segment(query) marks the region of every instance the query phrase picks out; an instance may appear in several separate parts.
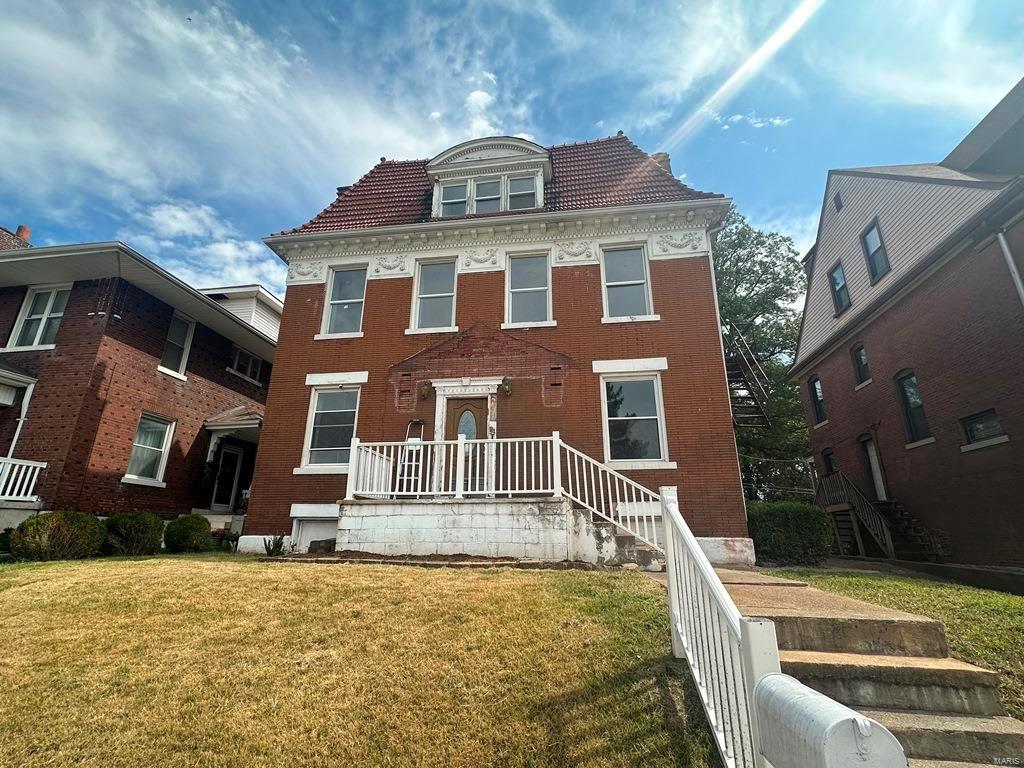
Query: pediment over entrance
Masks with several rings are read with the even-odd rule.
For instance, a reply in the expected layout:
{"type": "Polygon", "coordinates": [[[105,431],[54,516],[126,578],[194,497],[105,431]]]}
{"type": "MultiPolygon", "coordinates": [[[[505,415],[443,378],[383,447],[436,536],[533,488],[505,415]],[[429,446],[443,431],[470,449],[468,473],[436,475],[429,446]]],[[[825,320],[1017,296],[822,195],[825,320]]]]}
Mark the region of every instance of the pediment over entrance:
{"type": "Polygon", "coordinates": [[[574,365],[573,358],[540,345],[518,337],[491,325],[480,322],[455,336],[399,362],[390,369],[391,374],[414,373],[417,377],[442,378],[493,376],[516,376],[525,373],[549,373],[554,369],[561,371],[574,365]]]}

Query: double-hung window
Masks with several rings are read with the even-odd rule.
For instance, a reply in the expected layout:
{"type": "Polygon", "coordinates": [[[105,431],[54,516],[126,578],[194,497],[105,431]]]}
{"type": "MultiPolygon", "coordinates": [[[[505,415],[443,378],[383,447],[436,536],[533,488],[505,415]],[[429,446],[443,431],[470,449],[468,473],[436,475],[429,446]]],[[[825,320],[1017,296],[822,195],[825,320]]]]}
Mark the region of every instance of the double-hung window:
{"type": "Polygon", "coordinates": [[[508,206],[509,210],[517,210],[530,209],[536,207],[536,191],[535,187],[536,179],[532,176],[527,177],[511,178],[509,180],[508,206]]]}
{"type": "Polygon", "coordinates": [[[263,361],[258,357],[247,352],[239,348],[236,348],[233,362],[229,370],[255,383],[260,383],[260,376],[263,361]]]}
{"type": "Polygon", "coordinates": [[[820,378],[816,375],[808,379],[808,387],[809,395],[815,419],[815,424],[820,424],[827,420],[822,384],[820,378]]]}
{"type": "Polygon", "coordinates": [[[866,382],[872,378],[868,362],[866,350],[862,343],[859,343],[852,348],[851,352],[855,376],[856,383],[861,384],[866,382]]]}
{"type": "Polygon", "coordinates": [[[355,432],[360,389],[356,387],[334,387],[313,389],[305,460],[304,465],[349,465],[351,444],[355,432]]]}
{"type": "Polygon", "coordinates": [[[71,285],[31,288],[27,294],[20,319],[12,335],[9,347],[23,347],[50,346],[54,344],[71,291],[71,285]]]}
{"type": "Polygon", "coordinates": [[[183,379],[196,322],[187,317],[175,312],[169,326],[161,359],[158,370],[183,379]]]}
{"type": "Polygon", "coordinates": [[[360,333],[365,299],[367,270],[365,266],[360,267],[337,269],[332,271],[329,297],[324,329],[326,335],[355,335],[360,333]]]}
{"type": "Polygon", "coordinates": [[[547,323],[551,320],[550,275],[549,260],[547,254],[509,256],[508,269],[507,324],[512,325],[547,323]]]}
{"type": "Polygon", "coordinates": [[[851,305],[851,301],[847,284],[842,264],[838,262],[829,273],[830,288],[836,314],[838,315],[844,311],[851,305]]]}
{"type": "Polygon", "coordinates": [[[652,460],[665,460],[665,439],[664,418],[661,397],[660,378],[656,375],[626,377],[608,376],[603,379],[606,426],[607,456],[609,461],[652,460]]]}
{"type": "Polygon", "coordinates": [[[617,248],[602,251],[605,298],[605,319],[649,317],[652,313],[649,288],[647,259],[643,247],[617,248]]]}
{"type": "Polygon", "coordinates": [[[122,480],[124,482],[164,487],[163,479],[174,429],[175,422],[158,416],[144,413],[140,419],[134,439],[126,473],[122,480]]]}
{"type": "Polygon", "coordinates": [[[896,381],[909,444],[914,443],[930,437],[930,432],[918,386],[916,375],[912,370],[897,374],[896,381]]]}
{"type": "Polygon", "coordinates": [[[459,216],[467,213],[467,183],[461,183],[459,184],[443,185],[441,193],[441,210],[442,216],[459,216]]]}
{"type": "Polygon", "coordinates": [[[501,182],[499,178],[494,180],[479,180],[474,182],[474,213],[480,214],[497,212],[501,210],[501,182]]]}
{"type": "Polygon", "coordinates": [[[442,261],[440,262],[420,262],[417,269],[416,292],[414,311],[414,328],[418,330],[433,329],[450,330],[455,328],[456,261],[442,261]]]}
{"type": "Polygon", "coordinates": [[[861,236],[861,242],[865,256],[872,284],[876,282],[883,276],[890,271],[890,266],[886,251],[877,220],[868,227],[861,236]]]}

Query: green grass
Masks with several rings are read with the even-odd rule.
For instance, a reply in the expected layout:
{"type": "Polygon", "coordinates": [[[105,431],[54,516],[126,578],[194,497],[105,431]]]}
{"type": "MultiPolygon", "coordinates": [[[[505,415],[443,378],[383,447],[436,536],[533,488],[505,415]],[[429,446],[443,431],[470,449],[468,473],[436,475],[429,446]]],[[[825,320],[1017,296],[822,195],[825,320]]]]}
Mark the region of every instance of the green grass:
{"type": "Polygon", "coordinates": [[[935,618],[945,623],[951,654],[959,659],[1000,672],[1003,703],[1009,713],[1024,719],[1024,597],[927,578],[868,571],[793,568],[772,570],[775,575],[803,580],[818,588],[889,607],[935,618]]]}
{"type": "Polygon", "coordinates": [[[718,766],[712,740],[685,665],[670,658],[664,591],[643,575],[494,569],[478,571],[381,566],[260,563],[251,558],[206,555],[0,566],[0,764],[26,766],[357,766],[718,766]]]}

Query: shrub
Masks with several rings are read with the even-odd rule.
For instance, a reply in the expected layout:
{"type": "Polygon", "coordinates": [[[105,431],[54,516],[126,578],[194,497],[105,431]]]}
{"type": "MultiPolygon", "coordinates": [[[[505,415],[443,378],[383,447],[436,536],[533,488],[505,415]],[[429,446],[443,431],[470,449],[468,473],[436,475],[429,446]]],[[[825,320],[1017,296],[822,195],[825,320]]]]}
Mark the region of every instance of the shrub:
{"type": "Polygon", "coordinates": [[[270,538],[264,538],[263,543],[266,555],[272,557],[281,556],[285,548],[285,534],[277,534],[270,538]]]}
{"type": "Polygon", "coordinates": [[[758,563],[768,563],[782,565],[818,565],[828,557],[834,535],[828,513],[815,505],[797,502],[750,502],[748,506],[748,521],[749,531],[754,543],[758,563]]]}
{"type": "Polygon", "coordinates": [[[164,542],[166,549],[170,552],[197,552],[206,551],[211,548],[211,527],[208,519],[200,515],[189,514],[181,516],[168,523],[164,532],[164,542]]]}
{"type": "Polygon", "coordinates": [[[117,555],[151,555],[159,552],[163,538],[164,526],[162,519],[154,513],[140,511],[115,515],[106,520],[106,536],[103,547],[104,552],[117,555]]]}
{"type": "Polygon", "coordinates": [[[11,535],[11,551],[16,558],[30,560],[53,560],[86,558],[98,553],[104,538],[104,525],[96,516],[71,510],[62,510],[33,516],[21,522],[11,535]]]}
{"type": "Polygon", "coordinates": [[[15,529],[8,527],[0,531],[0,553],[5,553],[10,552],[11,544],[11,534],[15,529]]]}

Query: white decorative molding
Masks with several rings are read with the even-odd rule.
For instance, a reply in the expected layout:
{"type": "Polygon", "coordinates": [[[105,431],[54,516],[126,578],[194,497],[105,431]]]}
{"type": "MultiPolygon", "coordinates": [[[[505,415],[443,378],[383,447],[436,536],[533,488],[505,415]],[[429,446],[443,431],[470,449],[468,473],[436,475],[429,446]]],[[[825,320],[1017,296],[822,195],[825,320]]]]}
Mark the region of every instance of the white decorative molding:
{"type": "Polygon", "coordinates": [[[707,250],[703,230],[689,230],[691,231],[667,233],[656,236],[655,241],[656,246],[654,256],[661,254],[670,254],[678,252],[693,252],[707,250]]]}
{"type": "Polygon", "coordinates": [[[502,250],[496,247],[481,249],[469,249],[459,253],[459,272],[501,270],[504,265],[504,254],[502,250]]]}
{"type": "Polygon", "coordinates": [[[362,384],[367,382],[368,378],[368,371],[360,371],[356,372],[308,373],[305,379],[306,386],[330,386],[337,385],[362,384]]]}
{"type": "Polygon", "coordinates": [[[608,360],[592,360],[592,372],[597,373],[629,373],[661,371],[668,369],[668,362],[666,357],[651,358],[608,360]]]}
{"type": "Polygon", "coordinates": [[[297,260],[295,261],[290,261],[288,270],[287,279],[287,284],[303,284],[322,283],[326,282],[327,270],[325,262],[320,260],[297,260]]]}
{"type": "Polygon", "coordinates": [[[556,245],[555,263],[563,263],[596,262],[597,257],[593,242],[589,240],[560,241],[556,245]]]}
{"type": "Polygon", "coordinates": [[[410,265],[410,260],[408,254],[382,254],[375,257],[372,269],[372,277],[377,278],[400,277],[407,277],[412,275],[412,271],[410,265]]]}

